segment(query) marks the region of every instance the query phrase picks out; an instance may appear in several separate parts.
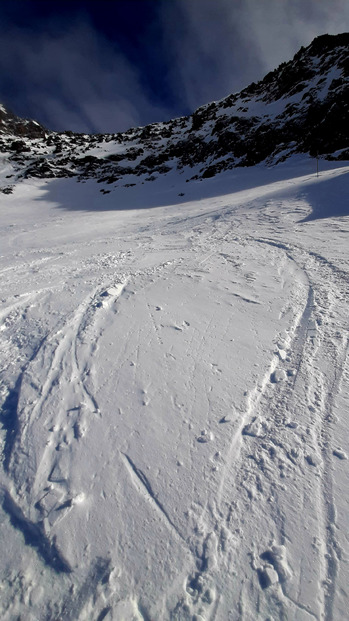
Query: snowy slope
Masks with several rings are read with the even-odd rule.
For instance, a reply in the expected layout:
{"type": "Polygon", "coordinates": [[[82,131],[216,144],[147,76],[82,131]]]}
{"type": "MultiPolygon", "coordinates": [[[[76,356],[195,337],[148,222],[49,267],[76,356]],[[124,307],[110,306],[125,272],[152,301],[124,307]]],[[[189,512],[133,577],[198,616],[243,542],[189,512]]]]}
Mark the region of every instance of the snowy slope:
{"type": "MultiPolygon", "coordinates": [[[[348,164],[322,163],[318,178],[314,159],[293,158],[273,169],[261,166],[225,172],[214,178],[187,184],[176,171],[150,184],[115,191],[103,197],[95,181],[77,184],[75,179],[26,179],[0,198],[2,460],[1,475],[1,618],[5,620],[170,620],[345,619],[348,603],[348,428],[346,422],[349,394],[348,337],[348,164]]],[[[3,184],[10,171],[4,158],[3,184]]]]}

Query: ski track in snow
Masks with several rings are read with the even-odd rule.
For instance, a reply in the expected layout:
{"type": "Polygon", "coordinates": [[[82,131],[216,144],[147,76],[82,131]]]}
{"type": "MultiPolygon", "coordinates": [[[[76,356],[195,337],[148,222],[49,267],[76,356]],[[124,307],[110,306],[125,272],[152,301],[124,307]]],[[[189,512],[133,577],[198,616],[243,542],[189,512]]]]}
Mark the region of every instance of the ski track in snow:
{"type": "Polygon", "coordinates": [[[347,301],[348,277],[343,238],[348,231],[348,218],[299,223],[309,206],[299,197],[296,180],[293,193],[284,197],[258,198],[258,193],[240,193],[238,204],[227,196],[157,211],[127,212],[115,222],[108,213],[98,239],[92,230],[66,243],[66,249],[46,248],[43,236],[39,259],[29,245],[16,252],[10,239],[8,264],[2,256],[3,300],[0,315],[2,366],[2,469],[0,483],[2,536],[11,539],[0,576],[4,596],[0,605],[2,619],[141,619],[198,620],[273,619],[334,621],[346,615],[347,581],[348,436],[344,420],[349,398],[347,301]]]}

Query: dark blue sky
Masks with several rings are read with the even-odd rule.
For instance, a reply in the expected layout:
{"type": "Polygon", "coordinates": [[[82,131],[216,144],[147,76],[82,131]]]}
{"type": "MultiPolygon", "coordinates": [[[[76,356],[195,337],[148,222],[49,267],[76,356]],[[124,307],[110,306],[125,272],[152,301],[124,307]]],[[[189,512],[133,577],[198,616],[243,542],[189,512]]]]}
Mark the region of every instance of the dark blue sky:
{"type": "Polygon", "coordinates": [[[0,0],[0,100],[19,115],[36,119],[51,129],[91,132],[112,132],[189,113],[202,104],[219,99],[258,79],[282,62],[291,58],[301,45],[308,45],[317,34],[349,31],[349,0],[59,0],[0,0]]]}

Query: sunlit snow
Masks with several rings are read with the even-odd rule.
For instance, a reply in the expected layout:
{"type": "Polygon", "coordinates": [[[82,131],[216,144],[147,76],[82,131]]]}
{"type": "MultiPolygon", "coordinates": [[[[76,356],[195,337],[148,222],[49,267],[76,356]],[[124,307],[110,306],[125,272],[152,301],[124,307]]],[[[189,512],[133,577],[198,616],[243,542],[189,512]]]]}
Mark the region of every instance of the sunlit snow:
{"type": "Polygon", "coordinates": [[[73,179],[22,181],[10,195],[0,195],[1,271],[1,368],[2,422],[0,611],[2,619],[162,620],[346,619],[348,600],[348,416],[349,398],[348,332],[348,165],[321,161],[318,178],[314,159],[297,157],[275,168],[235,169],[209,180],[186,184],[174,173],[154,182],[102,196],[93,180],[78,185],[73,179]]]}

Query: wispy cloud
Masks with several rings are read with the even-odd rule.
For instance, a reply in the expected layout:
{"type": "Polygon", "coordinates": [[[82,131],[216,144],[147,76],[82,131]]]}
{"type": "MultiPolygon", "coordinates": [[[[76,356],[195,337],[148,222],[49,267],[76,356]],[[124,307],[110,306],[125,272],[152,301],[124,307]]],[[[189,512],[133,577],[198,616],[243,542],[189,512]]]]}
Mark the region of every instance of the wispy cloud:
{"type": "Polygon", "coordinates": [[[247,43],[253,46],[255,58],[257,58],[263,70],[270,70],[282,62],[291,58],[300,47],[308,45],[316,36],[327,33],[336,34],[344,31],[349,28],[349,3],[345,0],[244,0],[239,9],[239,16],[242,34],[247,43]]]}
{"type": "Polygon", "coordinates": [[[170,77],[172,84],[182,96],[183,103],[192,109],[208,101],[220,98],[232,92],[237,91],[251,82],[259,79],[282,62],[290,59],[302,45],[307,46],[315,36],[326,33],[335,34],[349,29],[349,2],[345,0],[214,0],[174,0],[162,3],[162,17],[165,36],[169,47],[170,67],[170,77]]]}
{"type": "MultiPolygon", "coordinates": [[[[92,132],[118,131],[190,112],[202,104],[221,98],[259,79],[282,62],[291,58],[301,45],[308,45],[315,36],[325,33],[338,33],[349,29],[349,0],[153,0],[151,15],[144,11],[142,19],[149,19],[142,31],[131,30],[129,48],[120,46],[128,37],[120,25],[114,41],[102,31],[99,21],[98,31],[88,13],[75,10],[73,2],[70,23],[67,10],[63,17],[53,12],[50,22],[42,22],[33,28],[8,26],[0,38],[0,97],[12,102],[16,112],[36,118],[50,128],[92,132]]],[[[130,10],[129,0],[119,0],[120,5],[124,2],[130,10]]],[[[109,3],[103,1],[99,6],[104,10],[109,3]]]]}
{"type": "Polygon", "coordinates": [[[124,130],[130,127],[161,119],[170,118],[173,111],[154,103],[151,94],[147,92],[143,82],[140,69],[130,63],[124,54],[84,20],[69,25],[63,30],[59,28],[57,33],[47,32],[34,33],[15,28],[0,40],[0,74],[7,79],[7,83],[14,82],[17,93],[18,108],[31,109],[34,117],[46,122],[50,128],[57,129],[67,128],[78,131],[95,132],[124,130]]]}

